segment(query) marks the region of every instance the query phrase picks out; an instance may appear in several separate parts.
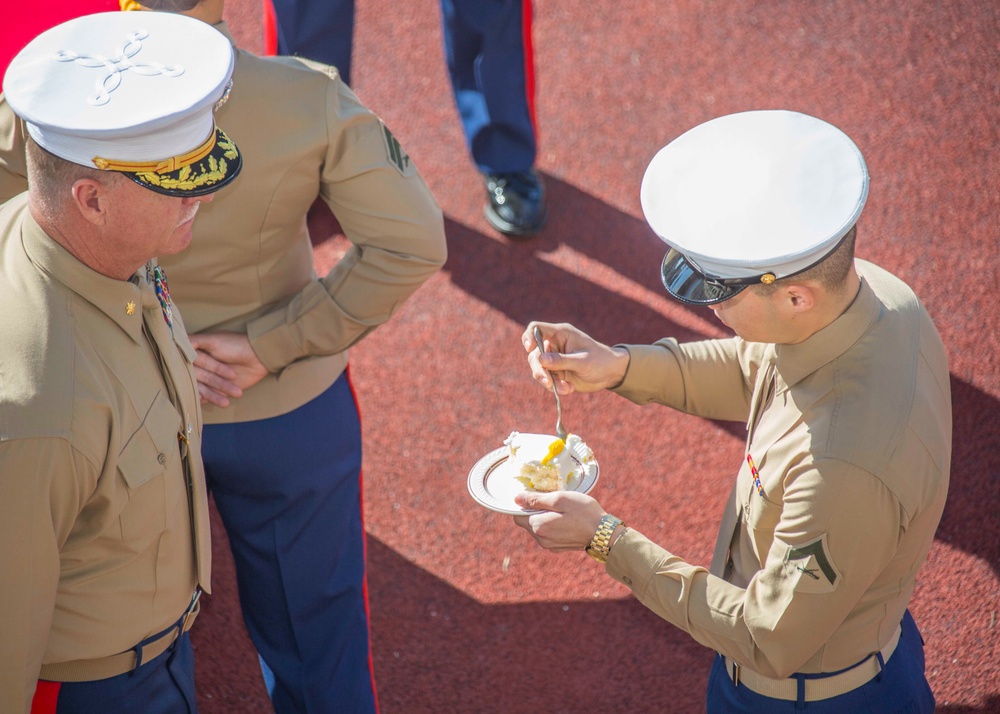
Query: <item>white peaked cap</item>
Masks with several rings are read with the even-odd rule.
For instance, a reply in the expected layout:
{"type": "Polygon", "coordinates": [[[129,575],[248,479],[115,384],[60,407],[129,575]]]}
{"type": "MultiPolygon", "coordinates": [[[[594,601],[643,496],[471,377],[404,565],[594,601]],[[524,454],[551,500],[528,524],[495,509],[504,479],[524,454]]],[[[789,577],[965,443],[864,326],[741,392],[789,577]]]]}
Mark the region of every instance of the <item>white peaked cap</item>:
{"type": "MultiPolygon", "coordinates": [[[[4,95],[14,112],[26,122],[28,133],[39,146],[60,157],[85,166],[138,173],[149,168],[142,165],[167,162],[153,172],[168,175],[199,151],[203,157],[215,150],[214,108],[227,94],[234,65],[234,53],[230,41],[206,23],[179,14],[155,12],[110,12],[83,16],[54,27],[35,38],[12,61],[3,80],[4,95]]],[[[238,158],[229,154],[231,167],[238,171],[238,158]]]]}
{"type": "Polygon", "coordinates": [[[641,184],[641,206],[647,221],[655,233],[701,274],[720,279],[752,278],[770,274],[764,282],[795,274],[821,261],[834,250],[859,218],[868,194],[869,178],[861,151],[841,130],[822,120],[801,113],[779,110],[743,112],[717,118],[688,130],[659,151],[648,166],[641,184]]]}

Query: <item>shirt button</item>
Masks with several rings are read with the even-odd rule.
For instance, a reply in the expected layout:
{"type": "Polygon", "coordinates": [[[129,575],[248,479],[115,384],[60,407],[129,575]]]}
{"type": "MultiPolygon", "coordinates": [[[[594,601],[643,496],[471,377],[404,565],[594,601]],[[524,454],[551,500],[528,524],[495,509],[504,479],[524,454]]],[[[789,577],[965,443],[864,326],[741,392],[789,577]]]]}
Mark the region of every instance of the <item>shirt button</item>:
{"type": "Polygon", "coordinates": [[[165,463],[166,459],[165,455],[163,453],[159,453],[157,457],[157,460],[161,465],[165,463]]]}
{"type": "Polygon", "coordinates": [[[628,577],[627,576],[623,576],[622,580],[625,584],[630,585],[632,584],[632,580],[628,577]]]}

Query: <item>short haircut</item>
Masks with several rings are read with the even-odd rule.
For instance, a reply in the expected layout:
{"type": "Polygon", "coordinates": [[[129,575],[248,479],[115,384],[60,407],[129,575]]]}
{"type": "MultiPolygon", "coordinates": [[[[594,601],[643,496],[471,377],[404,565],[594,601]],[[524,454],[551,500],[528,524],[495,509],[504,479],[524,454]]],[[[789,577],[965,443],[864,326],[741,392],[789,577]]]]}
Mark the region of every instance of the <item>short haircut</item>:
{"type": "Polygon", "coordinates": [[[769,295],[782,286],[804,281],[813,281],[818,283],[828,290],[835,293],[846,287],[848,276],[854,260],[857,228],[855,224],[848,232],[836,249],[820,262],[804,271],[777,280],[770,284],[759,284],[751,287],[760,295],[764,296],[769,295]]]}
{"type": "Polygon", "coordinates": [[[27,168],[29,188],[33,197],[48,215],[58,215],[70,196],[70,190],[76,181],[87,178],[97,180],[103,183],[123,178],[112,171],[104,171],[75,163],[57,156],[39,146],[29,138],[26,144],[27,168]]]}

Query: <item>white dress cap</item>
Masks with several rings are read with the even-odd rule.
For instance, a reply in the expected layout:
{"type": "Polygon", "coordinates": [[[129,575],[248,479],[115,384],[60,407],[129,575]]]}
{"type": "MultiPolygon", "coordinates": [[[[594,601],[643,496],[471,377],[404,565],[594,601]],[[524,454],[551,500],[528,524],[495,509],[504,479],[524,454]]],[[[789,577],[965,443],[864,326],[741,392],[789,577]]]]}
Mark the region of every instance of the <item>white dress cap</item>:
{"type": "Polygon", "coordinates": [[[867,197],[869,180],[864,160],[857,146],[841,130],[817,118],[791,111],[771,110],[743,112],[714,119],[687,131],[658,152],[647,168],[641,186],[641,204],[646,220],[656,234],[705,277],[724,279],[747,279],[769,274],[765,282],[797,273],[817,263],[835,249],[859,217],[867,197]]]}
{"type": "Polygon", "coordinates": [[[3,80],[4,94],[13,111],[25,121],[28,133],[39,146],[63,159],[89,167],[121,171],[155,191],[164,183],[176,190],[160,192],[187,195],[214,190],[235,177],[239,164],[236,148],[215,128],[214,109],[227,93],[234,65],[234,53],[230,41],[208,24],[180,14],[155,12],[110,12],[82,16],[52,28],[33,39],[12,61],[3,80]],[[192,189],[185,188],[193,172],[211,173],[207,161],[212,161],[214,174],[192,189]],[[230,160],[219,178],[218,159],[230,160]],[[217,135],[227,143],[221,148],[216,146],[217,135]],[[185,168],[183,182],[177,179],[185,168]]]}

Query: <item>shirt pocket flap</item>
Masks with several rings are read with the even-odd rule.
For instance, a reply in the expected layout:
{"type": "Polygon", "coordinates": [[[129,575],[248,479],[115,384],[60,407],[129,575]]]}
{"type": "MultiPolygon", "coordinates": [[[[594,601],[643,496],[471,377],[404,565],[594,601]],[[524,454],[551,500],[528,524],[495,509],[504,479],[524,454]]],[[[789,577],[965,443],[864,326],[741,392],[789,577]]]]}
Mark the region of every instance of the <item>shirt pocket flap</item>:
{"type": "Polygon", "coordinates": [[[141,426],[133,435],[119,456],[118,469],[125,481],[131,489],[137,488],[162,472],[178,454],[178,438],[181,422],[180,416],[163,392],[159,392],[145,417],[141,426]]]}

